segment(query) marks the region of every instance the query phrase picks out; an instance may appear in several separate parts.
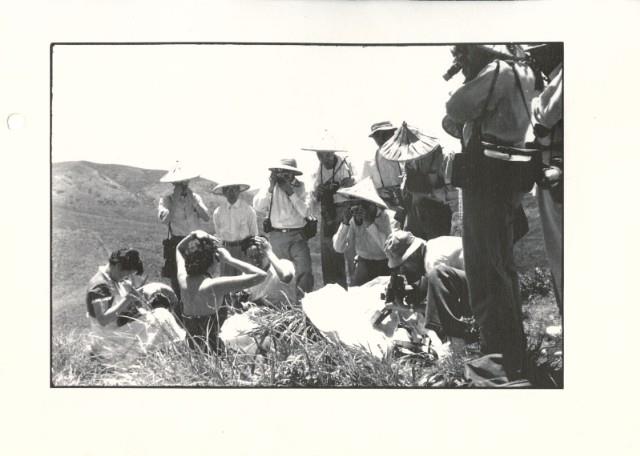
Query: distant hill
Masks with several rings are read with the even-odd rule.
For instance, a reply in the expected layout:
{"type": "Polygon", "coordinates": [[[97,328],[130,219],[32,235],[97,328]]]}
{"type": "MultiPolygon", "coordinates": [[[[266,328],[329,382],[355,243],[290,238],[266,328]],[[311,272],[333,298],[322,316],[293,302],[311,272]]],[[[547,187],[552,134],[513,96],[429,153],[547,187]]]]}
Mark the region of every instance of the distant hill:
{"type": "MultiPolygon", "coordinates": [[[[105,264],[109,252],[115,248],[130,246],[140,250],[150,281],[165,280],[160,278],[160,269],[163,263],[161,241],[167,235],[166,226],[157,221],[156,214],[159,198],[172,190],[171,185],[158,182],[165,171],[144,169],[120,165],[100,164],[82,161],[57,163],[52,165],[52,201],[53,205],[52,246],[53,279],[52,284],[54,320],[56,325],[75,326],[81,321],[85,311],[83,302],[86,284],[100,264],[105,264]]],[[[524,205],[529,219],[530,232],[516,247],[516,258],[519,270],[524,271],[536,266],[546,266],[546,261],[536,201],[527,194],[524,205]]],[[[216,183],[203,179],[196,179],[191,186],[205,201],[212,212],[224,199],[209,192],[216,183]]],[[[321,286],[319,247],[319,236],[310,242],[316,286],[321,286]]],[[[241,197],[251,202],[254,193],[244,192],[241,197]]],[[[204,226],[207,231],[214,232],[210,222],[204,226]]]]}

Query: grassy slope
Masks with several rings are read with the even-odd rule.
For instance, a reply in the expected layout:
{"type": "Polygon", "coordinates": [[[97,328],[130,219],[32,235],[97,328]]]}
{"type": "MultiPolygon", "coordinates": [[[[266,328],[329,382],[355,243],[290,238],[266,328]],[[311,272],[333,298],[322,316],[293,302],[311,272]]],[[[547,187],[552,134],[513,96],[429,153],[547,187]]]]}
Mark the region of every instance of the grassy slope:
{"type": "MultiPolygon", "coordinates": [[[[53,194],[52,259],[53,264],[52,307],[54,322],[53,334],[55,359],[53,369],[76,372],[67,377],[59,377],[59,384],[98,384],[114,382],[122,384],[196,384],[203,382],[210,384],[263,384],[264,379],[228,371],[226,378],[222,380],[214,375],[203,380],[187,368],[184,353],[170,361],[185,368],[176,378],[166,378],[162,372],[153,370],[151,357],[148,365],[140,366],[145,375],[125,379],[111,374],[96,373],[94,364],[88,364],[82,341],[85,324],[84,292],[86,284],[99,265],[105,262],[108,251],[121,246],[130,246],[140,249],[150,281],[162,280],[159,273],[162,263],[161,241],[167,233],[165,227],[156,221],[155,212],[158,198],[170,190],[170,186],[157,182],[163,171],[145,170],[115,165],[102,165],[83,162],[54,164],[53,194]]],[[[528,194],[524,202],[530,225],[530,233],[516,245],[516,259],[521,272],[529,272],[537,266],[546,267],[542,237],[535,199],[528,194]]],[[[534,296],[525,307],[525,325],[531,338],[538,340],[545,326],[559,320],[553,299],[549,296],[534,296]]],[[[420,380],[413,369],[410,377],[406,372],[400,376],[397,365],[381,364],[349,352],[336,355],[367,364],[369,370],[374,363],[381,371],[367,380],[361,379],[360,384],[375,380],[380,385],[399,385],[416,384],[420,380]]],[[[278,359],[271,367],[270,375],[281,375],[275,384],[291,384],[283,375],[293,367],[287,359],[278,359]]],[[[200,180],[193,188],[204,197],[210,209],[218,205],[221,200],[207,192],[213,183],[200,180]]],[[[319,241],[317,237],[310,242],[316,285],[321,286],[319,241]]],[[[349,384],[356,381],[353,376],[363,375],[355,364],[337,370],[347,376],[336,383],[349,384]]],[[[439,368],[461,375],[462,360],[457,360],[439,368]]],[[[210,365],[215,361],[202,357],[201,362],[210,365]]],[[[319,345],[309,350],[323,350],[323,346],[319,345]]],[[[301,384],[314,384],[303,378],[301,384]]],[[[561,338],[551,342],[557,347],[561,338]]],[[[304,369],[314,371],[308,364],[304,369]]],[[[428,368],[421,373],[432,372],[428,368]]]]}

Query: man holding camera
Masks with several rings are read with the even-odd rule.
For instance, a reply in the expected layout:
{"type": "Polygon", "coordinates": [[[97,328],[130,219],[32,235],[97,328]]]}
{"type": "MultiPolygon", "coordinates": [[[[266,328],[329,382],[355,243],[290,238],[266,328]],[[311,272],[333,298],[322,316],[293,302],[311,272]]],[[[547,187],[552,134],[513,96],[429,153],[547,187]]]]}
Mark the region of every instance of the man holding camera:
{"type": "Polygon", "coordinates": [[[307,241],[308,234],[305,229],[308,223],[309,209],[308,196],[303,182],[299,181],[296,177],[304,174],[297,167],[295,159],[281,159],[280,163],[270,168],[269,187],[259,190],[254,199],[254,207],[256,211],[268,215],[263,224],[263,231],[267,233],[274,252],[280,259],[287,259],[293,262],[295,268],[296,286],[299,294],[313,290],[313,280],[310,251],[307,241]]]}
{"type": "Polygon", "coordinates": [[[360,286],[379,276],[390,275],[384,250],[384,243],[387,237],[391,232],[391,218],[386,204],[377,193],[371,178],[367,178],[350,188],[338,190],[338,195],[356,200],[349,202],[344,212],[340,226],[332,239],[335,252],[344,252],[348,246],[355,246],[356,262],[355,273],[350,286],[360,286]]]}
{"type": "MultiPolygon", "coordinates": [[[[335,154],[339,150],[332,146],[325,145],[321,147],[304,149],[302,150],[312,150],[316,152],[319,163],[319,167],[315,177],[313,195],[314,208],[319,204],[320,208],[321,261],[324,284],[337,283],[347,289],[347,276],[345,266],[345,256],[342,252],[338,252],[334,249],[332,239],[337,230],[346,208],[346,198],[337,193],[340,188],[349,187],[355,183],[351,164],[347,156],[335,154]]],[[[348,258],[349,266],[353,261],[353,254],[348,258]]]]}
{"type": "Polygon", "coordinates": [[[180,289],[177,278],[176,247],[181,240],[191,232],[202,228],[202,224],[210,219],[207,208],[201,197],[189,188],[189,181],[199,176],[185,170],[180,162],[176,162],[175,166],[162,177],[159,182],[173,183],[173,192],[161,198],[158,207],[158,218],[160,222],[168,226],[168,238],[163,242],[165,263],[161,275],[170,279],[172,288],[180,299],[180,289]]]}
{"type": "Polygon", "coordinates": [[[469,287],[471,308],[479,325],[482,351],[486,353],[501,353],[506,376],[512,381],[525,376],[526,342],[523,327],[518,277],[514,261],[514,220],[526,185],[516,179],[519,162],[495,153],[501,146],[522,147],[530,124],[530,104],[536,90],[536,78],[534,72],[522,59],[524,55],[518,45],[508,46],[466,44],[453,46],[455,65],[465,76],[464,84],[452,94],[446,105],[447,116],[462,134],[462,153],[456,156],[453,163],[453,184],[462,188],[463,206],[463,238],[466,272],[469,287]]]}

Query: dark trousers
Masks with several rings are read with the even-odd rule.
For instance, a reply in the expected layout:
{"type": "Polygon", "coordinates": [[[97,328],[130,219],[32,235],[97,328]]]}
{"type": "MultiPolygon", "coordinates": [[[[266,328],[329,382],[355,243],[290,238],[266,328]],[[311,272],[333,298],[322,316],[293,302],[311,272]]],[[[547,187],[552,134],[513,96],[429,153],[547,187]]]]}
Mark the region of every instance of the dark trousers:
{"type": "Polygon", "coordinates": [[[176,249],[178,244],[185,236],[172,236],[170,239],[170,247],[164,249],[165,262],[162,271],[162,276],[169,279],[172,288],[179,301],[181,296],[180,288],[177,277],[176,249]]]}
{"type": "Polygon", "coordinates": [[[435,330],[437,333],[455,337],[466,337],[466,326],[455,318],[468,317],[472,315],[469,303],[469,292],[465,271],[445,265],[439,265],[428,274],[428,289],[426,303],[426,327],[435,330]]]}
{"type": "Polygon", "coordinates": [[[387,260],[371,260],[358,257],[356,261],[355,276],[350,286],[359,286],[364,284],[377,277],[390,275],[390,272],[387,260]]]}
{"type": "Polygon", "coordinates": [[[182,322],[185,329],[188,334],[187,337],[188,344],[191,349],[199,349],[207,353],[211,353],[222,354],[224,346],[219,337],[220,328],[226,319],[227,312],[226,308],[220,308],[217,313],[206,316],[194,316],[182,315],[182,322]]]}
{"type": "Polygon", "coordinates": [[[320,231],[321,253],[321,266],[324,284],[336,283],[347,289],[347,284],[345,262],[345,258],[344,254],[336,252],[333,246],[332,238],[338,229],[343,215],[344,208],[340,206],[335,207],[330,211],[323,208],[321,212],[321,227],[320,231]]]}
{"type": "Polygon", "coordinates": [[[487,353],[502,353],[506,370],[511,379],[520,378],[524,372],[526,342],[523,327],[518,275],[515,267],[513,249],[516,211],[520,203],[520,195],[506,192],[500,195],[488,195],[480,189],[475,188],[471,190],[463,189],[463,244],[465,260],[465,268],[469,289],[470,305],[479,327],[482,349],[487,353]]]}
{"type": "Polygon", "coordinates": [[[450,234],[452,214],[451,210],[447,204],[435,201],[424,196],[409,193],[405,199],[406,216],[404,229],[425,240],[429,240],[441,236],[450,234]]]}

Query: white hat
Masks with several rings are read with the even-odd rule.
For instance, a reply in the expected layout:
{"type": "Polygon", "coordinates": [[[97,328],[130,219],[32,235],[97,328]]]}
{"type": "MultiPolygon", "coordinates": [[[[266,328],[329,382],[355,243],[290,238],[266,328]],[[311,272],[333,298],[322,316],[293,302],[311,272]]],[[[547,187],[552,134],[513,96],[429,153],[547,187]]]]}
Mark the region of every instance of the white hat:
{"type": "Polygon", "coordinates": [[[222,195],[223,193],[223,188],[227,187],[236,186],[240,187],[240,192],[244,192],[250,188],[250,185],[244,183],[234,182],[224,182],[226,183],[219,184],[214,187],[212,191],[212,193],[218,195],[222,195]]]}
{"type": "Polygon", "coordinates": [[[268,169],[272,171],[281,170],[289,171],[297,175],[301,175],[304,173],[299,169],[297,167],[297,163],[295,159],[285,158],[287,159],[281,159],[279,163],[268,168],[268,169]]]}
{"type": "Polygon", "coordinates": [[[397,130],[393,137],[388,140],[380,149],[380,153],[385,159],[395,161],[411,161],[422,157],[436,150],[440,145],[438,139],[422,133],[415,127],[409,127],[406,122],[403,122],[401,127],[397,130]]]}
{"type": "Polygon", "coordinates": [[[335,138],[331,135],[329,131],[325,129],[321,133],[319,138],[312,146],[308,147],[302,147],[301,150],[320,152],[346,152],[346,150],[337,146],[335,138]]]}
{"type": "Polygon", "coordinates": [[[380,122],[374,123],[371,127],[371,131],[369,135],[369,137],[373,137],[377,132],[381,131],[385,131],[396,130],[397,128],[389,121],[382,121],[380,122]]]}
{"type": "Polygon", "coordinates": [[[372,203],[384,209],[388,209],[387,204],[381,199],[376,190],[373,181],[371,177],[367,177],[351,187],[342,188],[337,191],[337,194],[347,197],[364,200],[372,203]]]}
{"type": "Polygon", "coordinates": [[[199,177],[199,174],[194,171],[190,171],[186,170],[180,162],[176,160],[176,163],[173,168],[168,171],[160,180],[160,182],[168,183],[172,183],[176,182],[187,181],[199,177]]]}
{"type": "Polygon", "coordinates": [[[384,246],[384,251],[388,259],[388,267],[393,269],[399,266],[405,262],[425,241],[416,237],[411,232],[400,230],[394,231],[388,236],[384,246]]]}

